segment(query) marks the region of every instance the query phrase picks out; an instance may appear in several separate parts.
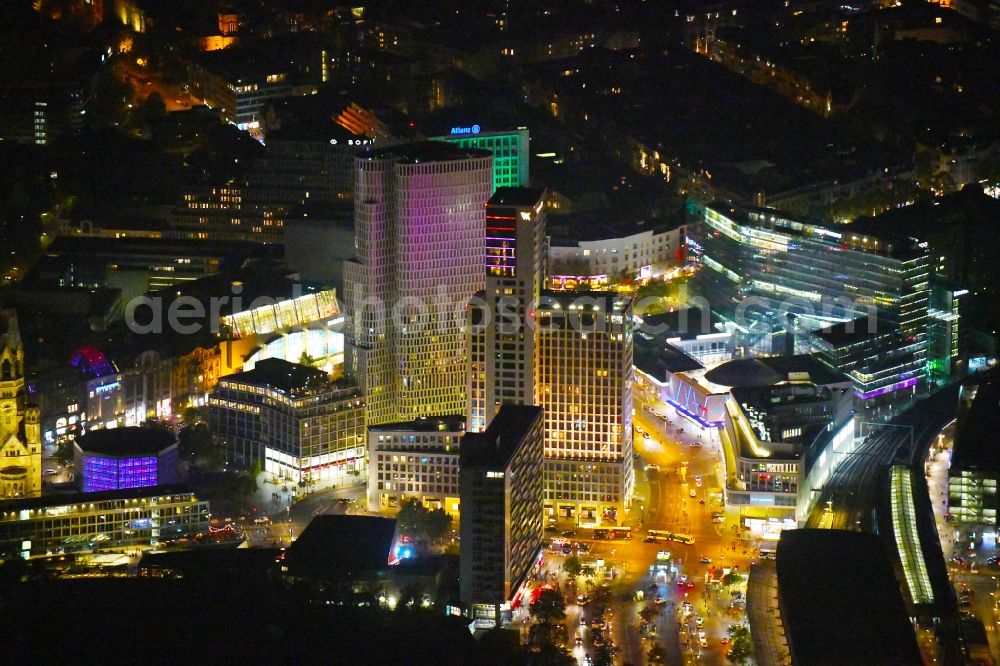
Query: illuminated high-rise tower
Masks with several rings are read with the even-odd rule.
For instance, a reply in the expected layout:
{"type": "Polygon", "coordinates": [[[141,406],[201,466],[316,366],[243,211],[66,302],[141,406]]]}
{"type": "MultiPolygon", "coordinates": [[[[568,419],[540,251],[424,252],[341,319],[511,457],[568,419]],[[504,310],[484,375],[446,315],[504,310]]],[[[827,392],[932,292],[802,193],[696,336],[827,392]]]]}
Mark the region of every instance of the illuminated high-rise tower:
{"type": "Polygon", "coordinates": [[[345,344],[347,370],[357,378],[367,398],[369,425],[411,420],[419,416],[462,413],[466,406],[467,349],[465,335],[465,308],[471,296],[484,288],[485,206],[492,190],[492,156],[488,151],[464,148],[441,142],[423,142],[392,147],[357,158],[355,189],[355,259],[344,264],[347,310],[351,320],[345,344]]]}
{"type": "Polygon", "coordinates": [[[610,292],[543,292],[534,314],[537,326],[535,404],[543,408],[545,421],[544,495],[547,518],[589,526],[620,525],[629,506],[634,485],[632,435],[633,328],[631,300],[610,292]]]}
{"type": "Polygon", "coordinates": [[[469,311],[470,323],[468,430],[475,432],[485,429],[503,404],[533,405],[536,328],[527,324],[531,308],[538,298],[544,277],[545,221],[541,190],[517,187],[498,189],[486,206],[486,271],[485,290],[474,299],[469,311]]]}

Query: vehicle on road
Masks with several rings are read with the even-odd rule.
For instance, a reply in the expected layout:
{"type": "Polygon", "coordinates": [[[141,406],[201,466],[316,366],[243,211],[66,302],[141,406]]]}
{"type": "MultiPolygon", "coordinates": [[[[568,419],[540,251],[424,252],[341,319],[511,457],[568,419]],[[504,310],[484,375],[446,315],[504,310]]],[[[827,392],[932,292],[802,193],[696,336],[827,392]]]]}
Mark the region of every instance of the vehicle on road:
{"type": "Polygon", "coordinates": [[[725,521],[725,517],[723,513],[716,512],[711,515],[712,522],[717,523],[721,523],[725,521]]]}
{"type": "Polygon", "coordinates": [[[695,448],[702,448],[702,446],[701,442],[692,442],[691,444],[690,442],[690,447],[695,448]]]}
{"type": "Polygon", "coordinates": [[[706,556],[702,556],[699,561],[702,564],[711,564],[712,560],[706,556]]]}
{"type": "Polygon", "coordinates": [[[675,433],[680,434],[684,433],[684,428],[680,427],[678,427],[677,429],[676,427],[675,433]]]}
{"type": "Polygon", "coordinates": [[[658,465],[654,464],[648,464],[645,469],[648,471],[657,471],[660,469],[658,465]]]}
{"type": "Polygon", "coordinates": [[[576,532],[573,530],[568,530],[561,532],[561,536],[566,537],[572,537],[576,535],[576,532]]]}
{"type": "Polygon", "coordinates": [[[697,493],[695,489],[690,489],[689,494],[691,498],[693,498],[697,497],[697,493]]]}
{"type": "Polygon", "coordinates": [[[558,532],[558,528],[550,525],[545,528],[545,532],[554,533],[558,532]]]}
{"type": "Polygon", "coordinates": [[[703,484],[702,478],[700,475],[696,475],[694,478],[696,486],[700,488],[701,486],[702,488],[702,482],[703,484]]]}
{"type": "Polygon", "coordinates": [[[658,541],[672,541],[684,544],[694,544],[695,538],[690,535],[662,530],[651,529],[647,531],[647,538],[652,538],[658,541]]]}
{"type": "Polygon", "coordinates": [[[730,643],[730,639],[727,637],[723,637],[721,640],[721,645],[726,646],[724,645],[728,645],[730,643]]]}
{"type": "Polygon", "coordinates": [[[575,639],[575,645],[578,646],[582,646],[583,642],[581,637],[577,636],[575,639]]]}
{"type": "Polygon", "coordinates": [[[649,439],[650,437],[649,433],[647,432],[643,432],[642,435],[644,439],[649,439]]]}

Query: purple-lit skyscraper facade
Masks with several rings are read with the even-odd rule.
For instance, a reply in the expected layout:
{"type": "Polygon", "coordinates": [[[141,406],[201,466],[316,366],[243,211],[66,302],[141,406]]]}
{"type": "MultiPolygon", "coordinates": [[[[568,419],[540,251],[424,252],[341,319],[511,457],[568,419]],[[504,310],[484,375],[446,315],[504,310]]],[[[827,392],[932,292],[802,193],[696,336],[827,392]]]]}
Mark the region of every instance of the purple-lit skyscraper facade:
{"type": "Polygon", "coordinates": [[[357,378],[367,398],[369,426],[404,421],[427,415],[461,413],[465,410],[467,361],[464,327],[466,304],[484,286],[485,206],[492,190],[492,155],[487,151],[463,148],[440,142],[425,142],[392,147],[357,158],[355,190],[356,259],[345,263],[345,297],[351,322],[345,344],[347,370],[357,378]]]}
{"type": "Polygon", "coordinates": [[[149,428],[130,427],[92,431],[77,440],[74,446],[74,462],[78,473],[80,487],[85,492],[129,489],[177,483],[179,479],[178,465],[179,461],[178,446],[172,432],[149,428]]]}

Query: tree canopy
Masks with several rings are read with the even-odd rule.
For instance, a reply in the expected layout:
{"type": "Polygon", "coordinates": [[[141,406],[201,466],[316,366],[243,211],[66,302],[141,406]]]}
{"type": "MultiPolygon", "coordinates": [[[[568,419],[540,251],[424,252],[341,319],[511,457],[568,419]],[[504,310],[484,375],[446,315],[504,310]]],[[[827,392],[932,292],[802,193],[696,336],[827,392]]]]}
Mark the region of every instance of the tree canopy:
{"type": "Polygon", "coordinates": [[[726,657],[732,662],[738,664],[745,664],[753,655],[753,646],[749,628],[745,625],[731,625],[728,630],[729,635],[731,639],[731,645],[726,657]]]}
{"type": "Polygon", "coordinates": [[[452,518],[448,513],[441,509],[428,509],[416,500],[411,499],[404,502],[397,516],[397,521],[401,534],[408,536],[424,536],[430,539],[435,540],[442,538],[449,530],[452,518]]]}
{"type": "Polygon", "coordinates": [[[557,590],[549,588],[545,588],[529,606],[529,611],[532,618],[539,622],[546,623],[553,623],[562,622],[565,618],[565,603],[562,594],[557,590]]]}

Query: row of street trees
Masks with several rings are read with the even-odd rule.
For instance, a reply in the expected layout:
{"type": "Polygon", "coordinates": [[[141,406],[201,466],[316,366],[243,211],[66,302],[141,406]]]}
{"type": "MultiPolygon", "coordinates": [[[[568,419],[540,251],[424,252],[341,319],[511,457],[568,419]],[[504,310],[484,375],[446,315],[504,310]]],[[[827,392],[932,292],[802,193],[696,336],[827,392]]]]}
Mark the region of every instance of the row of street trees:
{"type": "Polygon", "coordinates": [[[576,662],[565,646],[566,633],[565,624],[565,604],[562,593],[558,589],[544,588],[529,607],[529,613],[535,622],[529,629],[529,663],[535,666],[573,666],[576,662]]]}

